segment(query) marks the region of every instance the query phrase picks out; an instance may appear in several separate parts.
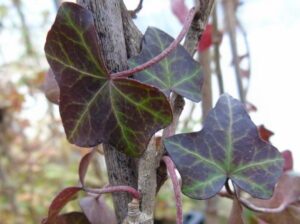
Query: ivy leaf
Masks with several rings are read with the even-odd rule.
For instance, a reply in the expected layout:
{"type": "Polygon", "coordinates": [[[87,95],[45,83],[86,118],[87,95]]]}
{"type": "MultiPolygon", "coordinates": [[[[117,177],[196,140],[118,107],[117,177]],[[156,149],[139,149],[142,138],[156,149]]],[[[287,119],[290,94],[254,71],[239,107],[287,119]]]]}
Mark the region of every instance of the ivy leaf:
{"type": "Polygon", "coordinates": [[[256,127],[245,110],[242,103],[227,94],[221,96],[213,110],[211,110],[205,121],[203,129],[199,132],[176,135],[166,139],[164,142],[165,146],[181,175],[183,180],[182,192],[191,198],[200,199],[206,199],[213,196],[220,191],[227,179],[229,178],[241,189],[258,198],[266,199],[272,196],[273,189],[282,171],[283,160],[277,149],[260,138],[256,127]]]}
{"type": "Polygon", "coordinates": [[[60,112],[67,137],[70,142],[82,147],[91,147],[103,143],[110,144],[119,150],[131,156],[140,156],[145,149],[152,135],[157,131],[167,126],[172,120],[172,114],[170,106],[165,96],[156,88],[141,83],[135,80],[124,78],[113,78],[108,73],[98,47],[97,36],[94,25],[93,16],[89,11],[78,5],[73,3],[63,3],[59,10],[54,24],[48,34],[45,49],[46,55],[49,63],[54,73],[60,89],[60,112]]]}
{"type": "MultiPolygon", "coordinates": [[[[201,99],[201,95],[202,77],[199,62],[198,64],[180,44],[175,51],[164,59],[147,69],[135,74],[134,78],[144,83],[152,85],[157,87],[169,97],[171,90],[182,96],[195,102],[199,102],[201,99]]],[[[138,56],[134,57],[129,60],[129,65],[133,67],[146,62],[160,53],[171,44],[174,39],[164,32],[156,28],[151,27],[147,29],[142,42],[142,51],[138,56]]]]}

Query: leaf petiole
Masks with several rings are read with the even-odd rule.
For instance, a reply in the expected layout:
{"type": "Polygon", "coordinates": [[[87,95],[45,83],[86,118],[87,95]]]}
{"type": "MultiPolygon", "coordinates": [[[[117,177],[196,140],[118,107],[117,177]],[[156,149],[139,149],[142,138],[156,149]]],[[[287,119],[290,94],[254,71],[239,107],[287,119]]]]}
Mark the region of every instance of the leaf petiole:
{"type": "Polygon", "coordinates": [[[121,186],[107,186],[103,188],[99,189],[95,188],[83,188],[83,190],[89,193],[96,194],[112,193],[121,192],[125,192],[129,193],[132,197],[138,200],[140,199],[140,193],[134,188],[133,187],[120,185],[121,186]]]}
{"type": "Polygon", "coordinates": [[[163,158],[162,159],[166,166],[170,176],[173,186],[174,193],[175,197],[177,214],[176,223],[178,224],[182,224],[183,222],[182,208],[181,189],[180,184],[177,177],[174,163],[173,162],[168,156],[163,156],[163,158]]]}
{"type": "Polygon", "coordinates": [[[175,40],[163,51],[161,53],[145,63],[138,66],[132,69],[127,70],[115,73],[109,74],[110,79],[125,78],[130,76],[136,73],[146,69],[154,64],[155,64],[163,59],[167,56],[174,50],[175,50],[178,45],[182,40],[184,38],[190,27],[196,12],[195,8],[193,7],[189,12],[183,27],[181,31],[175,40]]]}

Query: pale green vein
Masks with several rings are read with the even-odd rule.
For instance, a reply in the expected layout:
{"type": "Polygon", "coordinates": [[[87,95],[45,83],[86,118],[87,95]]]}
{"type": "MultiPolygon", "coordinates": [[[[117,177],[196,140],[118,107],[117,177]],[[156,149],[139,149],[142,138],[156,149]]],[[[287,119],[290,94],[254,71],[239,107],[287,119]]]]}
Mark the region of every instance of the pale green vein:
{"type": "Polygon", "coordinates": [[[185,153],[187,154],[191,154],[193,156],[197,159],[204,161],[206,163],[207,163],[212,166],[219,169],[222,173],[222,174],[226,174],[225,173],[224,169],[220,166],[218,165],[220,164],[214,163],[215,162],[209,160],[204,157],[203,157],[195,152],[189,150],[184,147],[180,144],[170,141],[166,141],[169,143],[167,144],[170,144],[176,147],[181,150],[185,153]]]}
{"type": "Polygon", "coordinates": [[[69,56],[63,46],[61,42],[59,41],[57,41],[53,39],[51,41],[59,46],[59,48],[63,54],[66,60],[69,64],[73,66],[73,64],[70,58],[69,57],[69,56]]]}
{"type": "Polygon", "coordinates": [[[184,75],[183,77],[185,78],[181,78],[177,83],[176,81],[173,86],[174,87],[178,86],[185,82],[192,81],[189,79],[191,79],[197,76],[197,74],[198,76],[200,71],[199,70],[195,70],[197,71],[193,71],[195,72],[189,75],[184,75]]]}
{"type": "MultiPolygon", "coordinates": [[[[188,193],[189,192],[194,192],[195,190],[199,190],[199,188],[201,188],[203,192],[204,190],[207,186],[212,186],[212,183],[216,182],[218,179],[227,179],[226,178],[224,175],[218,175],[208,180],[200,181],[195,181],[195,183],[191,185],[193,186],[188,187],[184,187],[183,190],[183,191],[188,193]]],[[[225,180],[224,180],[224,184],[225,182],[225,180]]]]}
{"type": "Polygon", "coordinates": [[[228,116],[229,122],[227,131],[226,136],[226,163],[227,171],[230,171],[231,166],[232,154],[233,149],[232,142],[232,110],[230,102],[230,100],[227,96],[226,98],[227,102],[228,102],[227,107],[228,105],[228,116]]]}
{"type": "Polygon", "coordinates": [[[137,102],[133,100],[125,94],[120,90],[118,89],[116,85],[114,85],[115,89],[119,94],[121,96],[126,100],[137,107],[138,108],[140,108],[145,111],[151,114],[152,116],[161,121],[164,123],[165,123],[165,118],[160,115],[160,113],[157,113],[147,107],[146,108],[143,104],[137,103],[137,102]]]}
{"type": "Polygon", "coordinates": [[[235,171],[231,174],[235,174],[247,169],[253,168],[257,168],[261,166],[265,166],[273,163],[282,162],[282,158],[277,158],[273,159],[270,159],[259,162],[257,162],[246,165],[243,166],[234,170],[235,171]]]}
{"type": "MultiPolygon", "coordinates": [[[[239,180],[240,180],[247,183],[248,187],[249,185],[252,190],[253,188],[253,187],[258,189],[264,193],[269,192],[271,191],[264,187],[263,186],[261,183],[257,183],[244,177],[244,176],[235,175],[234,178],[232,178],[234,182],[235,182],[239,180]],[[235,181],[234,180],[235,178],[237,180],[235,181]]],[[[248,189],[243,188],[244,191],[245,189],[245,191],[248,189]]]]}
{"type": "MultiPolygon", "coordinates": [[[[168,57],[164,59],[160,62],[160,63],[163,68],[164,66],[165,73],[167,74],[166,76],[168,81],[168,85],[167,86],[171,87],[171,77],[170,73],[171,74],[169,66],[168,57]]],[[[161,52],[166,48],[164,45],[164,44],[161,40],[158,32],[157,31],[153,32],[155,33],[156,39],[157,39],[160,46],[161,52]]]]}
{"type": "Polygon", "coordinates": [[[130,154],[135,154],[134,150],[129,146],[133,144],[132,143],[131,140],[127,138],[127,134],[126,125],[121,121],[122,119],[120,118],[117,106],[115,102],[111,88],[112,88],[112,85],[110,85],[109,88],[109,94],[111,103],[112,111],[113,114],[116,119],[116,120],[121,131],[123,137],[122,138],[125,142],[127,147],[126,148],[130,154]]]}
{"type": "MultiPolygon", "coordinates": [[[[77,33],[80,38],[82,45],[86,50],[90,58],[98,69],[99,69],[100,72],[105,74],[106,73],[104,69],[100,67],[100,66],[97,59],[96,59],[91,51],[90,47],[88,45],[85,40],[83,36],[83,32],[80,32],[77,27],[77,24],[74,24],[74,21],[71,19],[70,14],[69,12],[65,12],[66,18],[69,23],[73,29],[77,33]]],[[[92,27],[95,24],[91,24],[92,27]]],[[[94,35],[96,35],[95,32],[94,35]]],[[[97,51],[98,53],[98,50],[97,51]]]]}
{"type": "MultiPolygon", "coordinates": [[[[134,75],[137,77],[143,75],[141,74],[143,73],[149,76],[152,79],[144,80],[142,82],[146,83],[150,81],[154,80],[160,83],[164,88],[169,89],[170,89],[170,87],[160,79],[153,73],[148,69],[146,69],[139,74],[134,75]]],[[[130,64],[133,66],[137,66],[140,64],[135,63],[137,62],[131,61],[130,60],[130,64]]]]}
{"type": "Polygon", "coordinates": [[[79,69],[71,65],[65,63],[59,59],[51,55],[46,53],[46,56],[52,60],[57,62],[64,66],[65,67],[69,68],[81,74],[94,78],[102,80],[105,80],[105,78],[98,76],[97,76],[93,74],[79,69]]]}
{"type": "Polygon", "coordinates": [[[91,106],[95,103],[97,99],[101,94],[102,90],[106,87],[107,83],[108,82],[105,82],[94,95],[92,98],[87,104],[84,108],[84,109],[81,113],[80,117],[77,120],[71,133],[70,134],[70,139],[72,139],[78,130],[79,127],[82,123],[85,118],[85,117],[89,111],[91,106]]]}

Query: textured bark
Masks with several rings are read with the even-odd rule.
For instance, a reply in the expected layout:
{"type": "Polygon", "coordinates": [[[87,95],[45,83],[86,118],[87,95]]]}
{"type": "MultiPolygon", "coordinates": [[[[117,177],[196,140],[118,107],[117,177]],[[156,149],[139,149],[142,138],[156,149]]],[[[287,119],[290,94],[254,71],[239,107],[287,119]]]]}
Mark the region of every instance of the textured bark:
{"type": "Polygon", "coordinates": [[[121,3],[121,11],[123,26],[125,40],[127,53],[127,57],[129,58],[138,54],[140,54],[139,53],[141,49],[141,43],[143,36],[143,35],[140,31],[136,26],[133,21],[131,17],[131,15],[127,10],[125,5],[122,0],[121,3]]]}
{"type": "Polygon", "coordinates": [[[194,55],[196,51],[196,48],[198,41],[202,34],[208,21],[208,19],[211,13],[215,3],[215,0],[195,0],[195,4],[197,8],[198,13],[195,16],[190,29],[188,33],[187,32],[186,40],[184,44],[185,49],[192,55],[194,55]]]}
{"type": "MultiPolygon", "coordinates": [[[[125,8],[119,0],[78,0],[78,3],[88,9],[93,13],[100,47],[101,46],[103,56],[106,62],[108,69],[112,72],[121,71],[127,69],[127,51],[123,28],[121,8],[125,8]]],[[[137,172],[136,163],[134,159],[128,157],[114,148],[108,145],[104,145],[104,149],[109,181],[111,185],[128,185],[137,188],[137,172]]],[[[131,196],[126,193],[114,193],[113,198],[116,215],[120,224],[127,214],[127,205],[131,200],[131,196]]],[[[129,52],[136,52],[138,49],[133,47],[135,41],[131,41],[134,42],[128,47],[134,49],[129,52]]],[[[127,39],[131,40],[128,34],[127,35],[127,39]]],[[[131,22],[127,21],[128,25],[131,22]]],[[[138,46],[137,41],[135,45],[138,46]]],[[[128,33],[127,29],[125,33],[128,33]]]]}
{"type": "Polygon", "coordinates": [[[210,52],[208,49],[201,54],[200,61],[201,66],[202,64],[203,74],[203,78],[202,97],[202,119],[204,122],[206,118],[209,111],[211,110],[212,106],[212,93],[211,74],[211,66],[210,68],[211,62],[210,52]]]}
{"type": "Polygon", "coordinates": [[[143,215],[142,224],[149,224],[153,223],[153,215],[155,207],[155,200],[157,184],[156,173],[156,157],[157,155],[156,150],[156,146],[155,137],[153,137],[150,142],[145,152],[141,158],[139,162],[138,175],[139,173],[138,180],[138,187],[141,194],[141,211],[143,215]]]}
{"type": "Polygon", "coordinates": [[[121,71],[127,69],[127,55],[122,21],[120,0],[78,0],[78,3],[88,9],[93,13],[100,46],[101,46],[103,56],[107,66],[110,71],[113,72],[121,71]]]}

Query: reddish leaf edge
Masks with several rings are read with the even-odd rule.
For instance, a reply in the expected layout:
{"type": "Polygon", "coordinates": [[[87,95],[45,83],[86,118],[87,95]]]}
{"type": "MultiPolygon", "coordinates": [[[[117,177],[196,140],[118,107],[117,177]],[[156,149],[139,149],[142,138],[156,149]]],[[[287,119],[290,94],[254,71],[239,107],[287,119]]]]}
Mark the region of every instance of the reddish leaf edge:
{"type": "Polygon", "coordinates": [[[175,50],[185,36],[189,29],[196,13],[196,10],[194,6],[189,12],[186,18],[185,22],[181,31],[175,40],[162,52],[161,53],[145,63],[131,69],[115,73],[113,73],[109,75],[110,79],[125,78],[126,78],[136,73],[146,69],[151,66],[157,63],[166,57],[174,50],[175,50]]]}
{"type": "Polygon", "coordinates": [[[162,159],[166,166],[168,171],[173,185],[173,189],[175,198],[176,206],[176,223],[179,224],[183,224],[183,220],[182,205],[181,191],[181,187],[176,174],[175,167],[174,163],[173,162],[169,156],[163,156],[162,159]]]}
{"type": "Polygon", "coordinates": [[[72,186],[70,187],[65,188],[61,191],[60,191],[52,201],[49,207],[48,212],[48,217],[42,221],[42,223],[46,223],[50,222],[50,223],[54,221],[57,217],[60,212],[65,206],[69,201],[71,201],[74,196],[76,196],[77,193],[82,190],[82,187],[72,186]]]}
{"type": "Polygon", "coordinates": [[[52,201],[49,207],[48,212],[48,217],[43,220],[42,219],[42,224],[46,224],[46,223],[55,221],[55,220],[58,216],[60,212],[65,206],[69,201],[71,201],[74,196],[76,196],[79,191],[84,191],[88,193],[95,194],[99,195],[107,193],[124,192],[126,192],[130,194],[133,198],[134,199],[139,201],[140,199],[140,193],[134,188],[133,187],[120,185],[121,186],[112,186],[108,185],[100,189],[94,188],[81,187],[77,186],[73,186],[65,188],[60,192],[57,195],[52,201]]]}
{"type": "Polygon", "coordinates": [[[79,182],[82,187],[84,187],[85,186],[84,181],[89,165],[95,153],[95,149],[93,147],[93,149],[82,157],[80,161],[78,170],[79,178],[79,182]]]}

